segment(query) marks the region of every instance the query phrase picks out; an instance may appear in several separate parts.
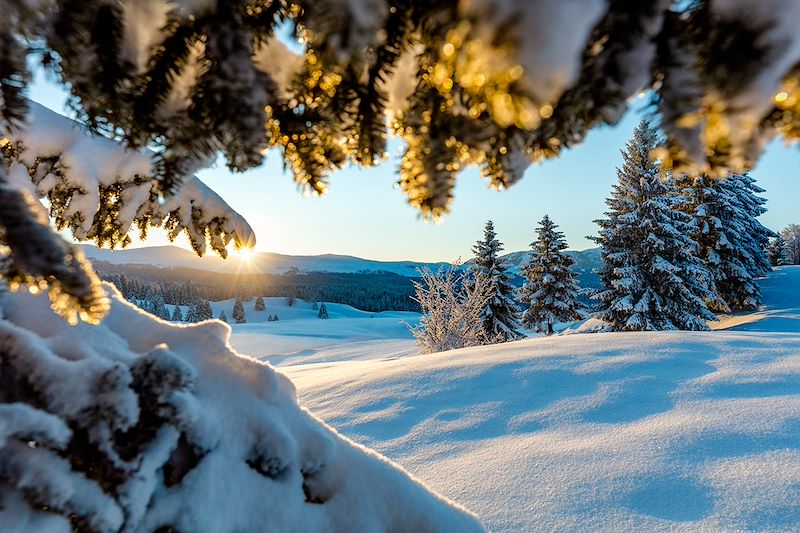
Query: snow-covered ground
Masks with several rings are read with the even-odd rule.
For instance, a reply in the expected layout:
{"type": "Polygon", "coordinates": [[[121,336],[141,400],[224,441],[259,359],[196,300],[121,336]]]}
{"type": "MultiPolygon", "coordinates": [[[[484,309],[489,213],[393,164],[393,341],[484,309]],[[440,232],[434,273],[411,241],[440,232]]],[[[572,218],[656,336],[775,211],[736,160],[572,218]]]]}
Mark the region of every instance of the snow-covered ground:
{"type": "Polygon", "coordinates": [[[331,304],[331,320],[286,315],[280,310],[281,323],[234,325],[233,347],[278,363],[297,386],[301,402],[347,436],[390,457],[434,489],[476,511],[493,531],[594,530],[800,531],[800,267],[782,267],[763,281],[765,307],[756,314],[726,318],[714,327],[728,327],[726,331],[566,335],[415,357],[412,341],[399,323],[408,313],[363,314],[331,304]]]}
{"type": "MultiPolygon", "coordinates": [[[[416,324],[420,316],[417,312],[389,311],[377,313],[362,311],[343,304],[325,303],[329,316],[327,320],[318,318],[318,310],[313,308],[313,304],[297,299],[290,307],[284,298],[264,298],[266,309],[262,311],[254,311],[255,301],[243,302],[246,324],[233,324],[233,313],[234,299],[211,303],[213,316],[218,317],[223,309],[233,329],[231,345],[237,351],[279,366],[343,360],[354,360],[408,356],[417,353],[412,337],[405,323],[416,324]],[[267,321],[267,317],[278,315],[279,321],[267,321]]],[[[182,306],[185,315],[189,307],[182,306]]]]}

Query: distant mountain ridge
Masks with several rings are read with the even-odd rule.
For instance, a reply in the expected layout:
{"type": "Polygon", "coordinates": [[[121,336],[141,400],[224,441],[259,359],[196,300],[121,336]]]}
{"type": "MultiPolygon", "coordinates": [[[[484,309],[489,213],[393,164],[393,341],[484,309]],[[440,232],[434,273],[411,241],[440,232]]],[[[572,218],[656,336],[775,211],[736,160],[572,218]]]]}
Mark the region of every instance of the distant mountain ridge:
{"type": "MultiPolygon", "coordinates": [[[[128,264],[141,264],[162,267],[179,267],[226,273],[246,272],[251,273],[280,274],[291,271],[306,272],[328,272],[347,273],[370,272],[391,272],[407,277],[416,277],[419,268],[436,268],[447,265],[447,262],[380,261],[345,255],[328,254],[311,256],[296,256],[265,252],[255,252],[247,261],[234,256],[224,260],[216,256],[198,257],[194,252],[175,246],[158,246],[113,250],[101,249],[91,245],[80,245],[86,255],[90,259],[121,265],[128,264]]],[[[600,266],[600,248],[593,248],[588,250],[566,252],[576,261],[575,268],[584,286],[594,286],[592,270],[600,266]]],[[[517,276],[529,255],[529,251],[516,251],[503,256],[509,266],[509,271],[517,276]]]]}

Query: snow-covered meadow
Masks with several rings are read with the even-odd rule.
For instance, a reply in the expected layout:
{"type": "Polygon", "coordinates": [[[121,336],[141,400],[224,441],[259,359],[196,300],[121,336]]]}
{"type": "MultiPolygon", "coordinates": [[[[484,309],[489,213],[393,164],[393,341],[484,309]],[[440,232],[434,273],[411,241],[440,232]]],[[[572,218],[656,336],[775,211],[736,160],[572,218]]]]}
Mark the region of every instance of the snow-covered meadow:
{"type": "Polygon", "coordinates": [[[279,313],[281,322],[262,323],[246,303],[249,324],[233,326],[232,347],[273,362],[296,383],[300,402],[345,435],[388,456],[437,491],[478,513],[490,531],[578,530],[619,530],[786,531],[800,528],[800,267],[781,267],[761,281],[765,304],[757,313],[724,318],[712,332],[604,333],[541,338],[415,357],[413,341],[400,322],[414,320],[411,313],[361,313],[345,306],[329,305],[331,319],[321,321],[308,303],[286,308],[282,299],[267,300],[267,312],[279,313]]]}

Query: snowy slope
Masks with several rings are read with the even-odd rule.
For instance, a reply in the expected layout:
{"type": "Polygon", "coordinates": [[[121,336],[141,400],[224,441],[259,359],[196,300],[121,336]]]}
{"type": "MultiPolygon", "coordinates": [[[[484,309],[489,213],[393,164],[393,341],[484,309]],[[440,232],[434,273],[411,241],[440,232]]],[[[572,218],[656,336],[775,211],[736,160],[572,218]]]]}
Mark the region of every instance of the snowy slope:
{"type": "Polygon", "coordinates": [[[375,353],[373,359],[287,366],[283,368],[297,386],[301,401],[344,434],[387,455],[440,492],[474,509],[492,531],[604,530],[775,531],[800,530],[800,312],[800,267],[783,267],[763,281],[766,306],[750,321],[740,319],[739,331],[593,334],[537,339],[416,357],[392,358],[375,353]]]}
{"type": "Polygon", "coordinates": [[[746,313],[728,316],[723,316],[718,324],[712,324],[713,329],[733,329],[743,331],[762,331],[766,332],[797,331],[800,318],[800,275],[796,266],[777,267],[767,278],[761,280],[760,284],[765,305],[756,313],[746,313]]]}
{"type": "MultiPolygon", "coordinates": [[[[417,350],[405,322],[415,325],[421,315],[412,312],[390,311],[378,313],[365,312],[344,304],[326,303],[329,315],[327,320],[319,319],[311,304],[298,298],[292,306],[288,306],[285,298],[264,298],[266,309],[262,311],[254,311],[254,301],[244,302],[246,324],[232,324],[233,334],[230,343],[235,350],[280,366],[305,363],[374,358],[376,353],[387,359],[416,354],[417,350]],[[267,315],[277,315],[280,321],[274,322],[267,321],[267,315]]],[[[235,299],[211,303],[215,318],[224,310],[230,322],[235,299]]]]}

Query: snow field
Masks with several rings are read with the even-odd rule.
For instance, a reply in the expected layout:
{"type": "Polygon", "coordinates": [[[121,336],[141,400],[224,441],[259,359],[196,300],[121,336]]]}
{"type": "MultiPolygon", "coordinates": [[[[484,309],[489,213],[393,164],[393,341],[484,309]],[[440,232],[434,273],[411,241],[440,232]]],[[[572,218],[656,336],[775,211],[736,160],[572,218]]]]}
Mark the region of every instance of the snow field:
{"type": "MultiPolygon", "coordinates": [[[[474,510],[491,531],[678,531],[800,531],[800,267],[781,267],[761,281],[766,305],[757,313],[724,318],[717,326],[732,325],[732,330],[705,332],[611,333],[557,336],[413,357],[384,357],[380,348],[396,348],[397,341],[372,341],[373,359],[354,349],[359,360],[326,361],[326,351],[346,352],[346,344],[316,350],[308,365],[299,356],[282,368],[297,387],[300,401],[342,433],[398,462],[434,489],[474,510]]],[[[234,326],[233,343],[240,334],[234,326]]]]}

